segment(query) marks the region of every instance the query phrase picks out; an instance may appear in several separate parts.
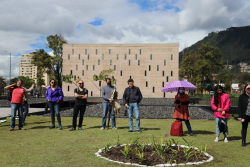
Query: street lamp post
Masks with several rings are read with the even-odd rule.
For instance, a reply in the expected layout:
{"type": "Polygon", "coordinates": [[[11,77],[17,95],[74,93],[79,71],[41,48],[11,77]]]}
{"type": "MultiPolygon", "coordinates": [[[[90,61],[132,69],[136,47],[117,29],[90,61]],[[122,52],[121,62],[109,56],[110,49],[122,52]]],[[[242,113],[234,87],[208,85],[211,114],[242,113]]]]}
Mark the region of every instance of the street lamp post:
{"type": "Polygon", "coordinates": [[[10,53],[10,66],[9,79],[9,85],[11,81],[11,53],[6,51],[4,52],[10,53]]]}

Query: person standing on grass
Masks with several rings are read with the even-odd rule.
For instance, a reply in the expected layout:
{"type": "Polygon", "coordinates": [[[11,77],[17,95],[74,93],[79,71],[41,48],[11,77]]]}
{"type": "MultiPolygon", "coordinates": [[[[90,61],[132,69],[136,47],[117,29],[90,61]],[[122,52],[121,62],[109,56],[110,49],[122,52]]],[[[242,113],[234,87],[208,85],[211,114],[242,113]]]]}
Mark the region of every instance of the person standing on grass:
{"type": "Polygon", "coordinates": [[[15,122],[16,112],[18,109],[19,121],[19,130],[27,130],[23,127],[22,120],[23,115],[22,111],[23,105],[23,101],[24,97],[27,98],[27,93],[25,89],[23,87],[22,89],[23,81],[24,80],[19,79],[17,83],[18,84],[13,84],[5,87],[5,90],[11,91],[12,92],[11,107],[11,118],[10,131],[13,131],[15,127],[15,122]]]}
{"type": "Polygon", "coordinates": [[[130,79],[126,82],[128,82],[129,87],[126,88],[123,95],[123,102],[125,106],[126,107],[128,108],[129,120],[129,126],[130,130],[127,132],[133,132],[133,110],[136,118],[136,124],[137,132],[141,133],[142,132],[140,128],[140,117],[139,105],[138,105],[142,99],[142,95],[140,90],[139,87],[134,86],[134,82],[133,79],[130,79]]]}
{"type": "Polygon", "coordinates": [[[116,124],[114,110],[111,104],[117,97],[111,98],[111,94],[114,89],[116,89],[116,87],[111,84],[111,80],[112,79],[108,78],[106,80],[107,85],[102,88],[103,107],[103,111],[102,126],[100,130],[104,130],[106,127],[106,120],[109,107],[111,107],[111,113],[112,125],[112,129],[114,130],[118,129],[116,128],[116,124]]]}
{"type": "MultiPolygon", "coordinates": [[[[216,122],[216,135],[217,135],[215,140],[213,141],[218,142],[219,140],[220,131],[219,128],[219,122],[220,118],[224,118],[227,124],[228,119],[230,116],[229,109],[231,106],[231,104],[229,96],[226,92],[225,94],[223,87],[219,85],[218,84],[215,88],[215,92],[212,98],[211,102],[211,106],[214,111],[214,115],[216,122]]],[[[226,132],[223,132],[224,136],[224,142],[228,143],[227,135],[227,130],[225,130],[226,132]]]]}
{"type": "Polygon", "coordinates": [[[242,146],[245,147],[246,145],[246,139],[248,124],[250,121],[250,84],[246,84],[244,88],[244,91],[242,95],[240,95],[238,103],[238,111],[239,115],[238,120],[242,122],[242,128],[241,132],[242,138],[242,146]]]}
{"type": "MultiPolygon", "coordinates": [[[[22,122],[24,126],[25,124],[25,120],[27,115],[29,111],[28,102],[28,96],[27,99],[24,95],[24,101],[23,105],[24,105],[23,113],[23,117],[22,122]]],[[[32,86],[28,89],[26,89],[26,92],[31,92],[33,90],[34,86],[34,84],[32,84],[32,86]]],[[[22,87],[26,86],[24,85],[24,83],[22,87]]]]}
{"type": "Polygon", "coordinates": [[[63,100],[64,95],[61,88],[58,86],[57,85],[55,80],[53,79],[50,80],[50,85],[47,89],[47,90],[46,94],[45,94],[48,105],[50,109],[51,115],[52,125],[48,128],[51,129],[55,128],[55,115],[56,113],[58,123],[59,125],[59,130],[62,130],[61,120],[60,113],[60,102],[64,101],[63,100]]]}
{"type": "Polygon", "coordinates": [[[189,97],[186,93],[185,95],[185,89],[184,87],[183,87],[178,88],[177,96],[176,94],[174,104],[176,104],[175,109],[173,116],[176,120],[185,121],[186,126],[190,135],[191,136],[195,136],[195,134],[193,132],[189,121],[190,119],[189,113],[188,106],[190,102],[189,97]]]}
{"type": "Polygon", "coordinates": [[[76,129],[77,116],[79,112],[80,110],[80,115],[78,127],[78,130],[83,130],[82,127],[83,118],[86,108],[87,101],[88,95],[88,91],[85,87],[84,89],[84,83],[81,79],[78,83],[79,84],[79,88],[77,88],[74,90],[75,102],[74,110],[73,115],[73,127],[68,131],[72,131],[76,130],[76,129]]]}

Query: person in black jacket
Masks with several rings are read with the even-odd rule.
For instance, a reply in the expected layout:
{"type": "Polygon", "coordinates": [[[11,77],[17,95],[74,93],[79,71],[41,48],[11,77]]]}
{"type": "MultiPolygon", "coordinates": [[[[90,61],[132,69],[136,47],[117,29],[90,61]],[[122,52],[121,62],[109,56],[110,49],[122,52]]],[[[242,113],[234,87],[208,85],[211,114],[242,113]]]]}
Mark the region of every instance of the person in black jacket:
{"type": "Polygon", "coordinates": [[[242,128],[241,132],[242,136],[242,145],[243,147],[246,146],[246,139],[248,124],[250,121],[250,84],[246,84],[244,88],[244,92],[241,96],[240,94],[238,105],[238,111],[239,115],[238,120],[242,122],[242,128]]]}
{"type": "Polygon", "coordinates": [[[139,111],[139,107],[138,105],[142,99],[142,95],[140,89],[138,87],[134,86],[134,82],[133,79],[129,79],[128,82],[129,87],[126,88],[123,95],[123,101],[124,105],[128,108],[129,119],[129,123],[130,129],[128,132],[133,132],[133,110],[136,118],[136,124],[137,132],[141,133],[142,132],[140,128],[140,122],[139,111]]]}

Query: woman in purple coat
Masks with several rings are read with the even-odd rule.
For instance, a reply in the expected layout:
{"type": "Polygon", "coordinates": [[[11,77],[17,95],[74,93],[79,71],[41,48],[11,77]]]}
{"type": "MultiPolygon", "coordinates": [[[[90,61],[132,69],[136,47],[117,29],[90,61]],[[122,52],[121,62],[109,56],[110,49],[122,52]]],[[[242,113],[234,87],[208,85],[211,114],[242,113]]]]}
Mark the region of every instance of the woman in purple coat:
{"type": "Polygon", "coordinates": [[[56,85],[56,83],[54,79],[51,79],[50,81],[50,85],[47,89],[46,96],[46,100],[48,101],[48,105],[50,109],[51,115],[52,125],[50,126],[50,130],[51,129],[55,128],[55,114],[56,114],[59,126],[59,130],[62,130],[61,120],[60,113],[60,103],[63,99],[64,95],[61,88],[60,87],[56,85]]]}

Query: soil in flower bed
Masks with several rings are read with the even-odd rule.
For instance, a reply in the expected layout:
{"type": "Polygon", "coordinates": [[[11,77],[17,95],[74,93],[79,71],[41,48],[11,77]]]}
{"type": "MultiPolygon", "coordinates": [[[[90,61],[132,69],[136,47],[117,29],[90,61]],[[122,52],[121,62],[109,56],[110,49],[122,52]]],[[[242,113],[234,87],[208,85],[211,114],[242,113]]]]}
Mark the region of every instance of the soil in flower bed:
{"type": "Polygon", "coordinates": [[[191,149],[187,152],[189,153],[191,152],[195,155],[192,155],[186,162],[186,157],[184,152],[184,148],[176,146],[172,146],[168,147],[164,152],[162,159],[157,153],[155,148],[151,145],[149,145],[145,146],[145,148],[143,152],[144,156],[142,161],[140,161],[139,157],[135,152],[136,149],[139,150],[139,147],[135,147],[134,145],[130,145],[131,150],[126,158],[120,150],[124,151],[124,146],[119,146],[113,147],[108,151],[103,150],[100,154],[102,156],[115,161],[118,161],[126,163],[136,163],[138,164],[151,166],[160,164],[173,163],[177,163],[177,164],[181,163],[194,162],[198,162],[203,160],[207,160],[210,158],[203,153],[201,153],[195,149],[191,149]],[[171,162],[168,161],[172,158],[170,157],[174,157],[171,162]],[[178,156],[176,156],[176,152],[174,151],[178,151],[178,156]]]}

